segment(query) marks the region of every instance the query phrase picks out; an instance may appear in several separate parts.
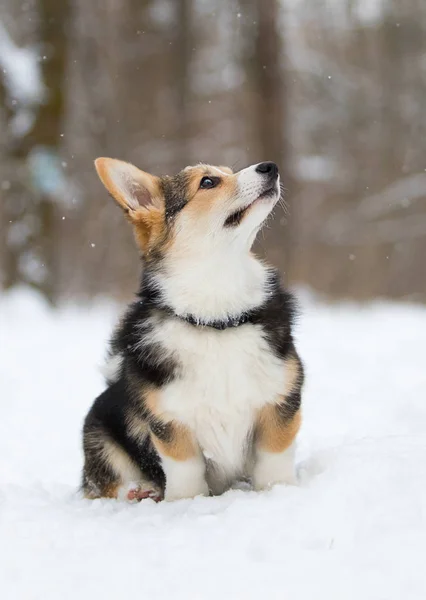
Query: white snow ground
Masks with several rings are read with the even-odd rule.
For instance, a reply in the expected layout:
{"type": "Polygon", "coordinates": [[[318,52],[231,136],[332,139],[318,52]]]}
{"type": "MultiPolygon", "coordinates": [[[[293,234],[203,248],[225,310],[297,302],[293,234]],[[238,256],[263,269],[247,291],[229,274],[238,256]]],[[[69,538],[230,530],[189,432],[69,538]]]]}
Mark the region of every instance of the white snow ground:
{"type": "Polygon", "coordinates": [[[423,600],[426,596],[426,308],[378,303],[364,308],[352,304],[330,308],[308,302],[298,328],[299,349],[307,367],[303,424],[298,455],[300,483],[299,487],[277,487],[266,494],[234,489],[221,497],[156,504],[149,499],[135,506],[111,500],[85,501],[75,494],[81,469],[80,430],[85,412],[103,385],[98,369],[115,315],[114,306],[100,303],[94,308],[67,308],[54,315],[31,293],[18,291],[0,299],[0,597],[4,600],[105,600],[121,598],[186,599],[353,600],[423,600]]]}

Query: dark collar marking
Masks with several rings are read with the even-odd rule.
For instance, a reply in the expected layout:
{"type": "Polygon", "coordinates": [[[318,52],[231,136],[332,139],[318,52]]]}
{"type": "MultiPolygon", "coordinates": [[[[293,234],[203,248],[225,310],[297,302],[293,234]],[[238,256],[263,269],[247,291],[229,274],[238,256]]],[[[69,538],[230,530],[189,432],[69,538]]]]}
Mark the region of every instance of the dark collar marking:
{"type": "Polygon", "coordinates": [[[198,318],[191,314],[183,315],[177,314],[173,308],[163,302],[159,289],[152,285],[148,275],[144,274],[143,288],[138,295],[140,299],[138,305],[144,305],[148,310],[150,308],[161,311],[168,315],[187,323],[195,327],[203,328],[208,327],[221,331],[230,328],[238,327],[247,323],[258,323],[261,311],[264,306],[263,304],[250,310],[243,312],[239,315],[223,319],[211,320],[206,320],[198,318]]]}
{"type": "Polygon", "coordinates": [[[253,321],[254,311],[249,311],[251,312],[246,312],[236,317],[228,317],[227,319],[219,320],[205,321],[201,321],[192,315],[181,316],[173,313],[176,317],[196,327],[200,327],[202,328],[207,327],[212,328],[218,330],[224,330],[228,328],[232,328],[240,326],[253,321]]]}

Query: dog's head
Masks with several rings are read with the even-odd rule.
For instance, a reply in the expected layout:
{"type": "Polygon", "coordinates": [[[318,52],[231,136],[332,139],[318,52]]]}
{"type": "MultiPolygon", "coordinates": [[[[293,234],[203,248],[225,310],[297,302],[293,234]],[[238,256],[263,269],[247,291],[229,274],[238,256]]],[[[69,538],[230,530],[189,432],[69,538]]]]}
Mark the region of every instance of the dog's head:
{"type": "Polygon", "coordinates": [[[106,188],[125,212],[134,229],[136,240],[141,251],[148,257],[156,249],[167,248],[178,254],[212,252],[216,246],[249,250],[258,231],[280,196],[279,175],[275,163],[265,162],[250,166],[236,173],[226,167],[216,167],[208,165],[199,165],[186,168],[173,177],[158,177],[145,172],[128,163],[108,158],[98,158],[95,163],[98,174],[106,188]]]}

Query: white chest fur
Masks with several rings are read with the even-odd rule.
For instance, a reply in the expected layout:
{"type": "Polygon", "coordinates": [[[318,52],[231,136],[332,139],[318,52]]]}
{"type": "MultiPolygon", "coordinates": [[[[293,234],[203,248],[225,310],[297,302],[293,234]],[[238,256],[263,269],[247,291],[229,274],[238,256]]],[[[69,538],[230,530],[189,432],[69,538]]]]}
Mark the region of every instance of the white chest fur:
{"type": "Polygon", "coordinates": [[[242,472],[246,456],[247,441],[253,426],[257,410],[266,403],[274,401],[285,388],[286,375],[283,361],[274,356],[264,338],[260,327],[249,324],[221,331],[205,328],[197,328],[178,321],[170,321],[155,327],[154,337],[177,359],[181,366],[179,375],[174,381],[163,388],[160,397],[159,411],[166,419],[174,419],[188,426],[193,431],[204,455],[228,479],[242,472]]]}

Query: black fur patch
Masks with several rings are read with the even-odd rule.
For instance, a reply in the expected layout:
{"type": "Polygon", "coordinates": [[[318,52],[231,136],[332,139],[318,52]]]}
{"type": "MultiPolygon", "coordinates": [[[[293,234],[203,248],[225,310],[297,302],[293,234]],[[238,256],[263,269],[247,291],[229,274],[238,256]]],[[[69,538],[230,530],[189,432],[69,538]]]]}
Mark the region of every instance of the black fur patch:
{"type": "Polygon", "coordinates": [[[285,401],[281,404],[276,405],[277,413],[280,419],[285,422],[290,421],[298,411],[301,405],[301,389],[299,388],[290,393],[285,399],[285,401]]]}
{"type": "Polygon", "coordinates": [[[292,333],[292,328],[295,318],[297,312],[295,299],[292,294],[283,289],[280,283],[278,274],[275,270],[271,270],[268,286],[269,293],[266,302],[257,309],[252,316],[251,322],[260,325],[271,348],[279,358],[286,358],[294,349],[292,333]]]}
{"type": "MultiPolygon", "coordinates": [[[[160,305],[160,298],[158,292],[151,286],[142,284],[142,290],[138,300],[130,306],[112,340],[112,349],[114,354],[118,353],[123,356],[128,376],[139,379],[143,385],[150,384],[158,388],[174,379],[177,366],[176,361],[168,356],[159,344],[149,340],[149,333],[153,326],[149,324],[150,317],[166,318],[159,309],[160,305]],[[146,338],[141,346],[142,333],[146,338]]],[[[144,279],[149,279],[148,273],[144,279]]]]}
{"type": "Polygon", "coordinates": [[[165,200],[165,211],[166,221],[170,221],[176,214],[182,210],[189,200],[188,195],[188,175],[183,171],[172,177],[163,177],[161,180],[162,189],[165,200]]]}
{"type": "MultiPolygon", "coordinates": [[[[91,435],[102,435],[112,440],[128,454],[135,464],[139,466],[144,475],[158,485],[163,488],[165,481],[158,455],[153,447],[149,436],[139,441],[128,435],[127,422],[127,414],[129,409],[133,404],[133,400],[124,379],[121,379],[107,388],[95,401],[85,420],[83,433],[85,441],[91,435]]],[[[85,446],[86,462],[83,477],[83,487],[87,486],[89,481],[97,483],[101,487],[112,482],[113,475],[109,466],[105,464],[100,451],[98,456],[89,457],[85,446]]]]}

